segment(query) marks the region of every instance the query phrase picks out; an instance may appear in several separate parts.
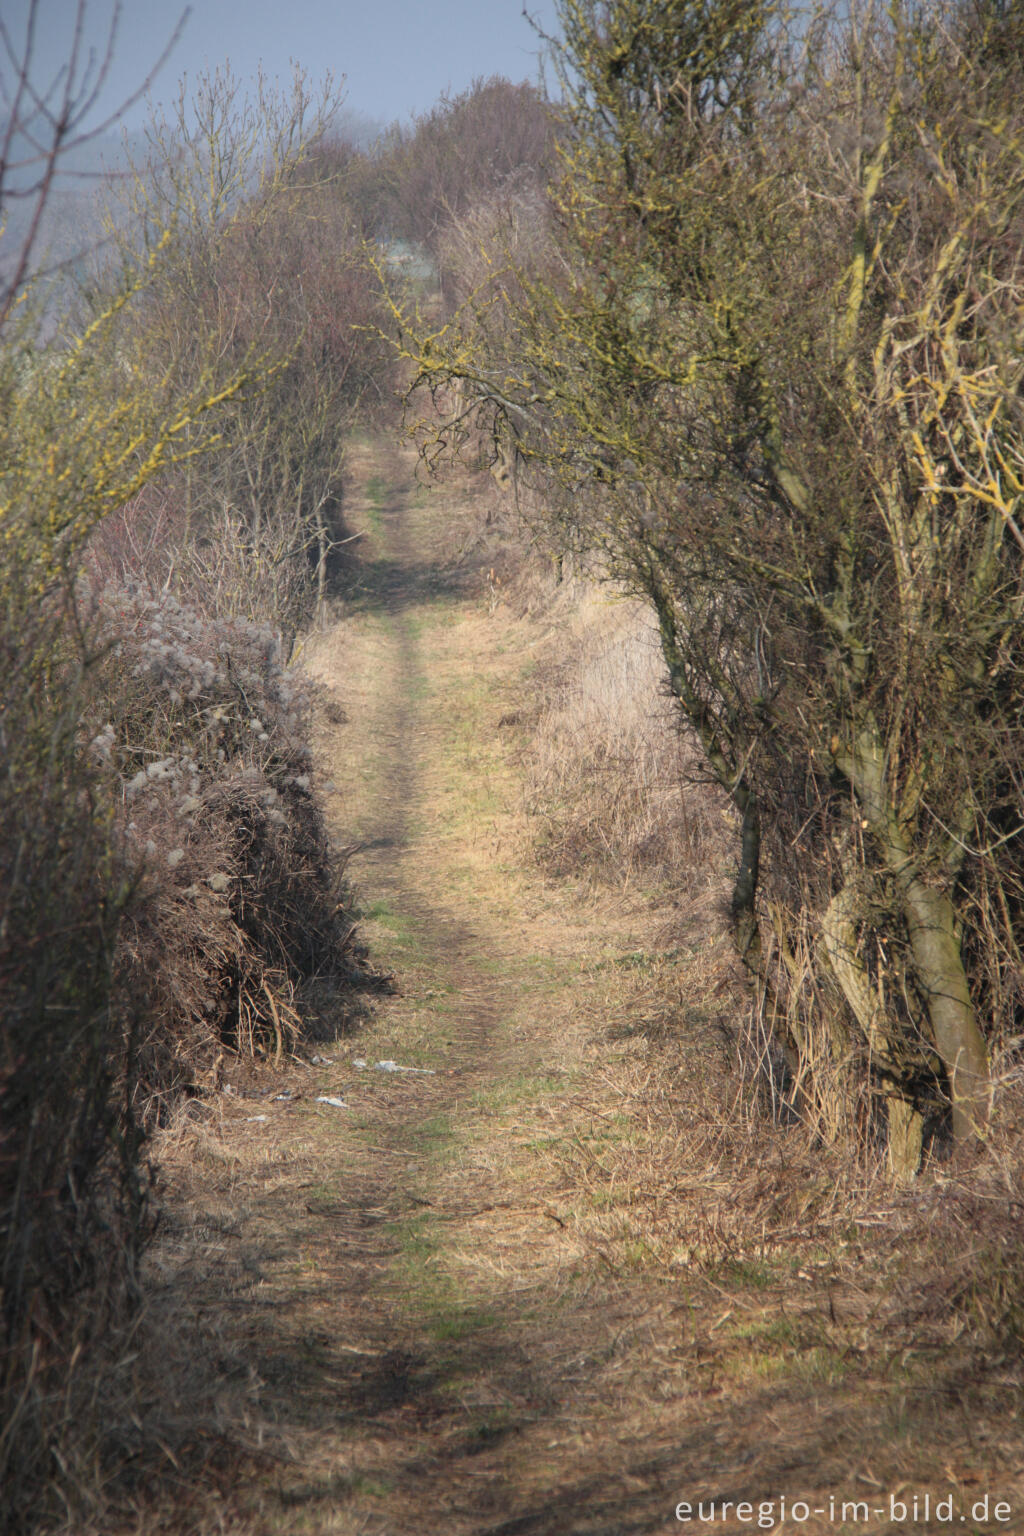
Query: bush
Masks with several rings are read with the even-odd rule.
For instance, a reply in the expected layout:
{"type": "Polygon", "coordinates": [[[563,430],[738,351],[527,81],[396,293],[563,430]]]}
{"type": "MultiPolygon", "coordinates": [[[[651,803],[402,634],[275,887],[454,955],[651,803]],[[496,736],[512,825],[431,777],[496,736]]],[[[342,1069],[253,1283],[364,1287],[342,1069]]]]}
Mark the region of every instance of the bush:
{"type": "Polygon", "coordinates": [[[331,156],[367,236],[383,241],[402,240],[421,246],[436,257],[449,224],[506,187],[530,175],[543,183],[554,164],[553,121],[546,101],[534,87],[497,76],[475,81],[468,90],[442,101],[407,127],[394,126],[373,149],[360,157],[345,146],[336,146],[331,156]]]}
{"type": "Polygon", "coordinates": [[[147,1122],[160,1104],[214,1067],[226,1050],[280,1056],[294,1045],[301,1027],[297,995],[307,983],[342,979],[351,973],[351,923],[341,905],[341,870],[332,864],[307,741],[309,698],[299,678],[285,669],[277,632],[242,620],[209,618],[169,594],[112,584],[95,600],[103,654],[94,674],[87,716],[91,756],[119,790],[118,824],[143,873],[121,928],[114,982],[123,1006],[147,1021],[138,1046],[134,1092],[147,1122]]]}
{"type": "Polygon", "coordinates": [[[0,630],[0,1221],[2,1329],[0,1481],[5,1529],[39,1518],[43,1488],[76,1506],[86,1502],[104,1429],[102,1383],[138,1294],[135,1266],[152,1224],[144,1133],[176,1096],[191,1090],[230,1051],[280,1056],[297,1042],[304,993],[350,981],[358,966],[337,863],[331,859],[306,742],[308,699],[283,666],[277,635],[243,620],[211,620],[167,594],[113,584],[92,592],[82,582],[72,592],[56,590],[0,630]]]}
{"type": "MultiPolygon", "coordinates": [[[[191,101],[182,93],[169,118],[158,117],[149,129],[149,153],[136,165],[126,202],[111,215],[119,246],[129,252],[142,241],[154,213],[173,229],[144,300],[131,314],[124,338],[143,388],[170,374],[182,391],[192,389],[212,355],[247,375],[247,383],[190,434],[190,456],[150,480],[131,512],[131,530],[147,547],[147,572],[154,581],[167,581],[210,610],[275,624],[293,636],[324,601],[329,560],[339,530],[345,446],[357,415],[364,420],[391,408],[389,352],[378,331],[383,315],[379,286],[344,198],[343,180],[321,142],[335,107],[327,91],[316,98],[299,72],[288,93],[277,94],[261,83],[257,103],[243,102],[230,74],[200,77],[191,101]],[[210,191],[205,168],[215,162],[221,170],[216,192],[210,191]],[[144,536],[155,524],[162,532],[158,543],[144,536]]],[[[137,572],[136,550],[116,549],[137,572]]]]}
{"type": "Polygon", "coordinates": [[[135,873],[129,852],[112,832],[117,810],[112,785],[84,759],[79,731],[86,681],[67,604],[52,593],[23,624],[0,623],[0,1202],[0,1296],[2,1300],[0,1523],[11,1529],[34,1512],[41,1488],[54,1483],[54,1453],[64,1453],[68,1481],[74,1483],[74,1459],[67,1445],[79,1402],[77,1361],[95,1360],[104,1340],[136,1296],[135,1264],[147,1230],[146,1173],[131,1092],[140,1018],[119,1005],[112,985],[121,923],[134,895],[135,873]]]}

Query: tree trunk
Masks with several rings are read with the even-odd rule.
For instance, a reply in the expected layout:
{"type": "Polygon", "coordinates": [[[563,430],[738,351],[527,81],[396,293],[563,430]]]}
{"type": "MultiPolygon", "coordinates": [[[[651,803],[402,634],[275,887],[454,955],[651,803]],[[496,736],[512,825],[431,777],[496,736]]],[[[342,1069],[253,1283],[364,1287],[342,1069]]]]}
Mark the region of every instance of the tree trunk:
{"type": "Polygon", "coordinates": [[[911,1180],[917,1174],[921,1159],[923,1139],[923,1117],[911,1101],[893,1094],[887,1100],[888,1123],[887,1150],[890,1169],[898,1180],[911,1180]]]}
{"type": "Polygon", "coordinates": [[[315,622],[317,629],[323,625],[325,601],[325,593],[328,547],[328,536],[321,508],[318,506],[316,513],[316,527],[318,555],[316,577],[316,599],[315,622]]]}
{"type": "Polygon", "coordinates": [[[756,900],[759,875],[760,847],[760,823],[756,794],[747,790],[743,795],[740,860],[731,900],[731,909],[736,947],[743,962],[756,976],[760,976],[761,940],[756,911],[756,900]]]}
{"type": "Polygon", "coordinates": [[[919,878],[909,878],[903,887],[904,907],[917,981],[925,994],[935,1047],[947,1071],[952,1106],[954,1139],[960,1143],[984,1133],[990,1113],[990,1072],[987,1048],[975,1016],[961,954],[952,902],[945,892],[925,885],[919,878]]]}
{"type": "Polygon", "coordinates": [[[900,1091],[900,1052],[894,1045],[887,1030],[884,1003],[872,982],[858,948],[858,918],[862,909],[862,896],[848,857],[843,857],[845,883],[833,897],[821,920],[822,943],[829,966],[868,1043],[871,1058],[876,1068],[880,1068],[894,1086],[887,1098],[888,1122],[887,1151],[890,1168],[899,1179],[911,1179],[919,1169],[923,1133],[923,1118],[912,1099],[900,1091]]]}
{"type": "Polygon", "coordinates": [[[963,965],[952,900],[946,890],[924,883],[909,832],[894,808],[887,770],[887,756],[878,727],[870,712],[864,712],[854,741],[844,749],[837,743],[833,750],[834,759],[855,789],[865,817],[902,898],[903,914],[910,942],[915,976],[924,996],[931,1026],[932,1042],[946,1070],[952,1108],[954,1140],[961,1144],[984,1133],[990,1113],[990,1072],[987,1048],[976,1018],[963,965]]]}

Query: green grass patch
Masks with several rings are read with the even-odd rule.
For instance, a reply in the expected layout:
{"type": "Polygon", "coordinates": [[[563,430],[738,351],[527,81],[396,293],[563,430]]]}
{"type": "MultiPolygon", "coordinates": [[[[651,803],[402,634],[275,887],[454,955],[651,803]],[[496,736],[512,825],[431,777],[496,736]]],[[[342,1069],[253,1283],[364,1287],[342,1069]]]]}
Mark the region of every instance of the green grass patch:
{"type": "Polygon", "coordinates": [[[466,1430],[467,1450],[483,1450],[499,1442],[510,1432],[518,1427],[520,1421],[508,1408],[493,1408],[473,1416],[466,1430]]]}
{"type": "Polygon", "coordinates": [[[403,1259],[422,1263],[434,1255],[438,1249],[440,1240],[436,1228],[436,1222],[431,1212],[422,1212],[388,1225],[388,1229],[400,1246],[403,1259]]]}
{"type": "Polygon", "coordinates": [[[377,536],[381,533],[383,525],[383,508],[389,489],[386,481],[381,476],[374,474],[369,479],[366,485],[367,515],[371,529],[377,536]]]}
{"type": "Polygon", "coordinates": [[[439,1262],[444,1252],[444,1235],[432,1211],[423,1211],[388,1225],[388,1230],[401,1250],[394,1262],[394,1271],[401,1281],[408,1305],[418,1313],[423,1330],[437,1343],[459,1342],[477,1333],[502,1326],[502,1318],[495,1312],[468,1300],[460,1294],[456,1282],[439,1262]]]}
{"type": "Polygon", "coordinates": [[[826,1346],[815,1346],[796,1355],[791,1362],[791,1374],[797,1378],[815,1386],[828,1386],[837,1385],[845,1379],[848,1373],[848,1367],[843,1357],[835,1350],[826,1346]]]}
{"type": "Polygon", "coordinates": [[[773,1282],[775,1277],[772,1266],[765,1260],[729,1259],[715,1266],[711,1276],[718,1284],[761,1290],[768,1288],[773,1282]]]}
{"type": "Polygon", "coordinates": [[[460,1341],[482,1331],[486,1331],[502,1326],[502,1319],[495,1313],[485,1308],[460,1302],[454,1299],[448,1300],[439,1299],[431,1310],[428,1326],[434,1339],[440,1342],[460,1341]]]}
{"type": "Polygon", "coordinates": [[[446,1113],[436,1113],[407,1127],[403,1139],[406,1144],[420,1156],[429,1156],[434,1155],[453,1138],[453,1129],[450,1116],[446,1113]]]}
{"type": "Polygon", "coordinates": [[[422,925],[418,919],[394,909],[386,899],[377,899],[359,912],[359,921],[368,924],[377,924],[387,932],[392,943],[403,952],[404,963],[408,964],[424,952],[424,941],[422,935],[422,925]]]}
{"type": "Polygon", "coordinates": [[[522,1073],[508,1077],[488,1088],[479,1090],[472,1095],[470,1102],[472,1107],[490,1112],[498,1112],[549,1096],[565,1093],[571,1082],[568,1074],[542,1074],[522,1073]]]}
{"type": "Polygon", "coordinates": [[[633,1238],[623,1243],[621,1251],[621,1261],[624,1268],[639,1272],[647,1268],[652,1262],[656,1262],[658,1256],[653,1248],[645,1240],[633,1238]]]}
{"type": "Polygon", "coordinates": [[[738,1322],[728,1329],[728,1335],[738,1340],[752,1342],[763,1346],[770,1345],[782,1350],[792,1350],[800,1347],[799,1331],[792,1319],[782,1314],[772,1317],[762,1317],[748,1321],[738,1322]]]}

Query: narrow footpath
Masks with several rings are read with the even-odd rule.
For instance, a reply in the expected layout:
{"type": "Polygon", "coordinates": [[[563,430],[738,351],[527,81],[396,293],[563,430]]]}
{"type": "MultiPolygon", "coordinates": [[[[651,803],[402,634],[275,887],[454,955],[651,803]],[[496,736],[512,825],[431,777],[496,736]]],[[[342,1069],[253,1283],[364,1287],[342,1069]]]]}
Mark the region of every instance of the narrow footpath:
{"type": "Polygon", "coordinates": [[[353,451],[350,518],[362,551],[337,623],[307,643],[303,662],[322,690],[317,745],[338,845],[358,845],[348,868],[363,903],[362,934],[375,963],[396,980],[342,1036],[283,1073],[272,1098],[219,1095],[216,1111],[187,1123],[164,1153],[175,1212],[155,1253],[169,1296],[188,1288],[181,1333],[198,1327],[224,1389],[217,1413],[195,1429],[206,1448],[202,1475],[183,1483],[158,1529],[262,1535],[610,1536],[755,1528],[757,1504],[771,1502],[777,1529],[855,1530],[828,1501],[869,1500],[871,1531],[895,1529],[886,1500],[939,1474],[963,1492],[985,1467],[1010,1485],[996,1445],[971,1443],[963,1410],[932,1362],[926,1391],[912,1360],[883,1369],[868,1355],[873,1299],[813,1241],[813,1211],[828,1194],[803,1172],[792,1193],[793,1251],[751,1260],[731,1228],[729,1175],[711,1119],[691,1124],[682,1108],[731,1094],[730,957],[714,931],[658,948],[664,916],[644,893],[603,893],[545,879],[527,856],[516,724],[533,709],[545,632],[488,601],[480,575],[458,557],[464,509],[418,484],[410,455],[373,442],[353,451]],[[714,1525],[679,1522],[676,1505],[718,1505],[714,1525]],[[779,1520],[782,1499],[809,1505],[798,1526],[779,1520]]]}

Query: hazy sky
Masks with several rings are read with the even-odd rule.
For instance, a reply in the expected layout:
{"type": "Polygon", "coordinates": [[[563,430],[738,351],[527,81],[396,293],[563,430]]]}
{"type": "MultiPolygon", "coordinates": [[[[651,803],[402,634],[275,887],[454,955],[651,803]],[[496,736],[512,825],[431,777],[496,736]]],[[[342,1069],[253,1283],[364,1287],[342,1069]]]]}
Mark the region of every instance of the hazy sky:
{"type": "MultiPolygon", "coordinates": [[[[261,64],[269,75],[287,75],[293,59],[317,79],[326,71],[345,76],[346,107],[361,116],[386,121],[428,108],[446,90],[460,91],[478,76],[502,74],[515,81],[537,79],[539,40],[522,14],[524,0],[196,0],[181,37],[153,85],[156,100],[173,97],[179,76],[230,61],[235,73],[246,78],[261,64]]],[[[122,0],[113,69],[102,101],[109,110],[119,105],[147,76],[169,40],[184,7],[153,0],[122,0]]],[[[33,80],[47,85],[71,51],[78,0],[35,0],[38,22],[33,80]]],[[[116,0],[85,0],[87,40],[100,51],[105,45],[116,0]]],[[[0,0],[0,15],[16,48],[22,48],[31,0],[0,0]]],[[[551,31],[555,14],[555,0],[526,0],[529,11],[551,31]]],[[[126,127],[137,127],[146,114],[140,105],[127,114],[126,127]]],[[[0,59],[0,77],[10,85],[11,60],[0,59]]]]}

